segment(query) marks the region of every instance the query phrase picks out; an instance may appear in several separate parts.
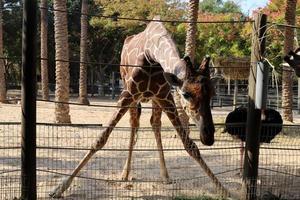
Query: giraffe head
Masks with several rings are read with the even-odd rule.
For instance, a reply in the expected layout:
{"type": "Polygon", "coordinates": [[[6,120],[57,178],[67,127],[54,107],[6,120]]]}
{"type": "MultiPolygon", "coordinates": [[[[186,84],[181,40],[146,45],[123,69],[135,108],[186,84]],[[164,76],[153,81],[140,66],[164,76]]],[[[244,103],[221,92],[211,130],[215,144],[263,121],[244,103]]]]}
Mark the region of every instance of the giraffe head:
{"type": "Polygon", "coordinates": [[[288,64],[291,67],[295,70],[297,76],[300,77],[300,48],[299,48],[294,52],[295,51],[290,51],[289,54],[284,57],[284,59],[288,64]]]}
{"type": "Polygon", "coordinates": [[[201,142],[205,145],[213,145],[214,141],[214,134],[215,130],[211,112],[210,103],[211,98],[215,93],[213,80],[211,79],[209,71],[209,65],[210,57],[205,57],[202,62],[198,70],[195,69],[189,57],[185,57],[184,60],[186,67],[186,73],[185,78],[179,79],[175,74],[165,72],[164,74],[167,81],[173,86],[177,87],[178,91],[181,95],[181,100],[183,108],[194,121],[200,130],[200,138],[201,142]]]}

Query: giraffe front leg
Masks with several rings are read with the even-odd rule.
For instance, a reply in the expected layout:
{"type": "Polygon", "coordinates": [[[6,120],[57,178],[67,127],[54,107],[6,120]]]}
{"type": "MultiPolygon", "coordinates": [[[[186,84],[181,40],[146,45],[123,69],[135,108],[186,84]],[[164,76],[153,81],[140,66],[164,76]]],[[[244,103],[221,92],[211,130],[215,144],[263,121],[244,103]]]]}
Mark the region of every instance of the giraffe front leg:
{"type": "Polygon", "coordinates": [[[100,136],[92,146],[91,149],[84,157],[73,171],[70,176],[67,177],[55,188],[48,194],[53,198],[60,198],[62,195],[64,191],[66,191],[71,184],[73,180],[80,171],[87,163],[94,154],[105,145],[109,137],[109,136],[113,129],[122,117],[126,112],[133,101],[131,97],[128,93],[123,92],[120,97],[120,99],[118,103],[119,108],[118,109],[114,114],[109,123],[109,126],[105,129],[103,131],[100,136]]]}
{"type": "Polygon", "coordinates": [[[228,197],[229,193],[226,188],[224,188],[220,181],[217,178],[203,159],[197,146],[195,142],[190,138],[185,129],[182,125],[177,112],[174,102],[173,98],[170,94],[167,99],[161,100],[159,102],[160,106],[165,109],[164,110],[171,122],[175,128],[179,136],[183,143],[184,147],[187,152],[200,166],[217,187],[218,191],[221,191],[221,195],[224,197],[228,197]]]}
{"type": "Polygon", "coordinates": [[[169,176],[166,166],[163,149],[161,137],[161,118],[162,110],[159,106],[159,105],[154,102],[153,101],[152,108],[152,113],[151,120],[150,120],[153,131],[154,132],[158,150],[160,166],[160,175],[162,179],[165,183],[169,183],[171,182],[169,176]]]}
{"type": "Polygon", "coordinates": [[[139,126],[139,121],[141,113],[141,106],[139,103],[137,108],[130,108],[130,119],[131,131],[129,145],[129,151],[127,159],[122,172],[121,179],[127,181],[131,170],[131,166],[132,154],[133,149],[136,142],[137,137],[137,133],[139,126]]]}

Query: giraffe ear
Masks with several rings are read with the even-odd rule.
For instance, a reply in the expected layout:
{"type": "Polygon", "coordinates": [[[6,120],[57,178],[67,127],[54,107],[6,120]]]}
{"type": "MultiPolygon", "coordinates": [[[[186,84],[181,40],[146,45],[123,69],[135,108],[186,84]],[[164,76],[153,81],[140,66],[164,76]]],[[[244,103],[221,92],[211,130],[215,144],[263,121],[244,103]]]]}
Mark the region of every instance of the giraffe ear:
{"type": "Polygon", "coordinates": [[[199,72],[203,75],[208,77],[210,76],[209,69],[210,58],[211,60],[210,56],[206,55],[202,61],[199,67],[199,72]]]}
{"type": "Polygon", "coordinates": [[[183,81],[181,80],[174,74],[166,72],[163,73],[163,74],[165,78],[166,81],[171,85],[177,87],[181,87],[183,85],[183,81]]]}
{"type": "Polygon", "coordinates": [[[184,58],[184,62],[185,61],[188,68],[191,69],[193,68],[193,65],[189,56],[185,56],[184,58]]]}
{"type": "Polygon", "coordinates": [[[189,77],[191,75],[195,74],[195,70],[191,61],[190,57],[188,56],[184,56],[183,60],[185,61],[187,69],[186,73],[186,77],[185,78],[189,77]]]}

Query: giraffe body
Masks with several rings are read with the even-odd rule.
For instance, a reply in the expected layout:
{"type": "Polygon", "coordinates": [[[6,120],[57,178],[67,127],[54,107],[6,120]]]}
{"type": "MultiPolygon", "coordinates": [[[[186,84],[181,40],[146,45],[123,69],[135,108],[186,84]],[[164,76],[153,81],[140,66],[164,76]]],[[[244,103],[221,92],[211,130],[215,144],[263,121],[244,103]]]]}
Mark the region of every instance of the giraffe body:
{"type": "MultiPolygon", "coordinates": [[[[189,136],[186,124],[182,124],[171,91],[171,85],[176,86],[179,92],[182,104],[191,117],[199,126],[201,142],[206,145],[212,145],[214,142],[214,128],[209,103],[211,97],[213,88],[208,73],[209,59],[205,58],[200,67],[199,71],[195,71],[189,58],[180,59],[178,51],[174,42],[161,22],[153,21],[149,23],[144,31],[136,35],[127,37],[122,50],[120,70],[122,79],[124,83],[124,88],[118,100],[118,108],[110,120],[109,125],[101,134],[90,150],[74,170],[71,176],[55,189],[49,196],[60,197],[63,192],[67,189],[73,179],[79,172],[93,155],[106,144],[110,134],[118,122],[129,109],[130,115],[130,122],[131,128],[128,157],[123,170],[122,177],[123,180],[128,180],[129,173],[131,168],[132,152],[135,142],[135,138],[139,127],[140,109],[140,102],[146,102],[152,99],[152,115],[150,120],[155,137],[157,145],[160,163],[160,175],[164,182],[170,182],[164,157],[161,136],[161,115],[163,110],[173,125],[187,152],[201,167],[221,192],[223,196],[228,196],[229,194],[212,172],[201,156],[198,147],[189,136]],[[140,66],[149,65],[149,67],[130,67],[130,65],[140,66]]],[[[160,18],[155,17],[156,20],[160,18]]]]}

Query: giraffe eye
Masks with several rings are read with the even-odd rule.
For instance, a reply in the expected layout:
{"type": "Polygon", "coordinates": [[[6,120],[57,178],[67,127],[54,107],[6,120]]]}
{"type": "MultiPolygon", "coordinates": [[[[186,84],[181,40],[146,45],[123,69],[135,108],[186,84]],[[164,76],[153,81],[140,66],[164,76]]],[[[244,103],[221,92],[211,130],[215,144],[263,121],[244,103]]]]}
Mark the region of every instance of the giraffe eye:
{"type": "Polygon", "coordinates": [[[188,100],[189,99],[192,97],[192,94],[188,92],[184,92],[183,94],[182,92],[183,97],[188,100]]]}

